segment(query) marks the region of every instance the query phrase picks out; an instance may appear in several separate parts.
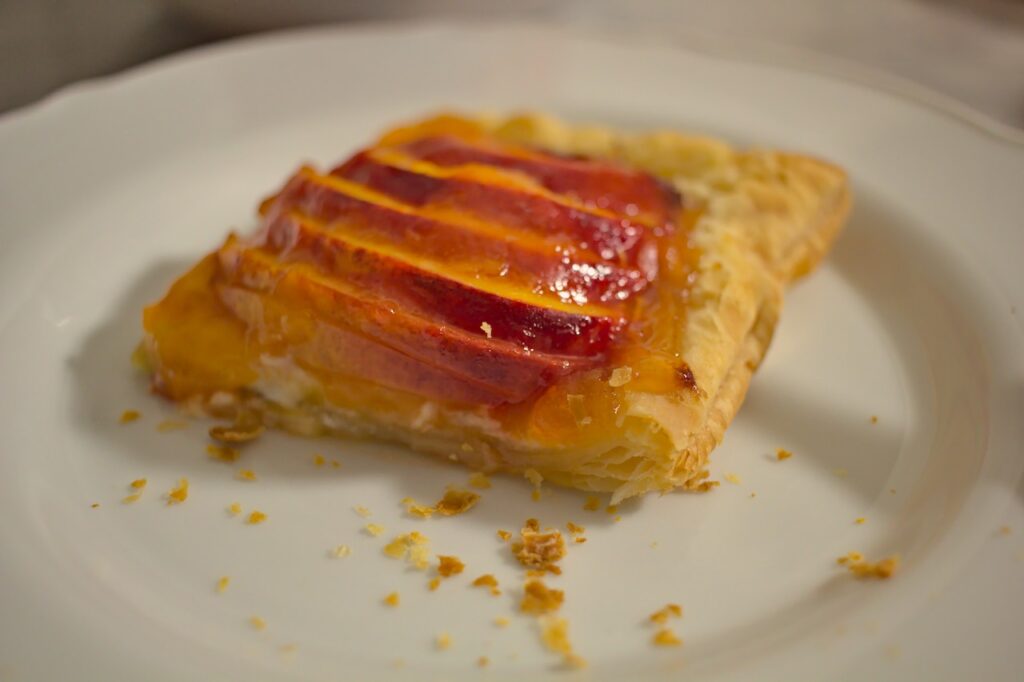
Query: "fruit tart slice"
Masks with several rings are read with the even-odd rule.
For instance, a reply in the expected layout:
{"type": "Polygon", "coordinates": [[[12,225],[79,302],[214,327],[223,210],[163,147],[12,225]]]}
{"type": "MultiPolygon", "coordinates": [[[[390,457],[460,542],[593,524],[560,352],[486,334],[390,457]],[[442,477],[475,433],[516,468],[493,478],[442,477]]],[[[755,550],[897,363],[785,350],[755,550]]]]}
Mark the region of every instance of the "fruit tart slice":
{"type": "Polygon", "coordinates": [[[851,203],[844,172],[806,156],[770,151],[738,151],[720,141],[668,132],[632,134],[566,124],[531,114],[507,118],[442,116],[395,129],[329,172],[304,166],[260,206],[260,226],[252,235],[233,235],[180,278],[161,301],[145,309],[141,356],[159,394],[207,413],[306,434],[330,433],[395,440],[483,471],[535,472],[557,484],[612,493],[614,501],[651,491],[701,487],[708,455],[734,416],[776,326],[784,284],[816,266],[842,225],[851,203]]]}

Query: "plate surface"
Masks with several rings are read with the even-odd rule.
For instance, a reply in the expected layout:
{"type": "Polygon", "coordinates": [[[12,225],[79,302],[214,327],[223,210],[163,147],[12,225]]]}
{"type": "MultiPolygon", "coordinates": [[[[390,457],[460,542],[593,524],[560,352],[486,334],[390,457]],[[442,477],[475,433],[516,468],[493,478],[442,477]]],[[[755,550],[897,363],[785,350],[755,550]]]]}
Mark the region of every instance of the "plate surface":
{"type": "Polygon", "coordinates": [[[529,28],[429,27],[293,32],[201,50],[67,92],[0,121],[0,528],[0,680],[206,679],[590,679],[1013,679],[1024,661],[1018,639],[1024,627],[1024,458],[1024,360],[1022,356],[1024,155],[1021,148],[945,113],[862,85],[755,61],[529,28]],[[498,476],[475,510],[457,518],[418,522],[401,515],[400,498],[435,499],[448,484],[465,484],[465,471],[390,446],[269,435],[247,449],[242,463],[259,477],[248,484],[204,454],[206,423],[160,433],[158,424],[179,417],[151,394],[127,361],[140,333],[139,310],[230,229],[250,227],[256,202],[304,159],[323,164],[343,158],[388,125],[442,108],[541,109],[576,119],[630,127],[671,126],[820,154],[848,168],[858,199],[851,223],[824,268],[792,290],[773,346],[713,463],[713,476],[737,475],[711,494],[653,497],[623,506],[618,515],[583,511],[584,495],[556,488],[534,503],[527,482],[498,476]],[[572,547],[559,579],[574,645],[591,665],[568,673],[540,646],[534,622],[514,613],[522,577],[495,529],[515,530],[531,515],[550,525],[585,524],[589,542],[572,547]],[[435,552],[460,556],[467,572],[429,593],[425,577],[381,555],[391,535],[411,530],[428,534],[435,552]],[[899,552],[905,568],[888,582],[856,581],[834,563],[850,549],[875,557],[899,552]],[[683,603],[682,648],[655,649],[645,617],[669,601],[683,603]],[[225,511],[231,502],[268,513],[267,523],[251,527],[225,511]],[[168,508],[161,498],[183,476],[192,482],[188,502],[168,508]],[[468,586],[481,573],[494,573],[505,589],[499,598],[468,586]],[[150,481],[138,504],[120,504],[131,479],[150,481]],[[388,529],[377,539],[360,530],[370,520],[388,529]],[[124,409],[138,409],[143,419],[119,426],[124,409]],[[314,452],[339,461],[341,468],[314,465],[314,452]],[[452,648],[436,651],[434,637],[449,632],[452,648]],[[381,605],[391,590],[402,594],[398,609],[381,605]],[[348,559],[329,558],[339,543],[352,547],[348,559]],[[222,595],[213,586],[224,574],[233,580],[222,595]],[[793,451],[792,460],[774,461],[778,446],[793,451]]]}

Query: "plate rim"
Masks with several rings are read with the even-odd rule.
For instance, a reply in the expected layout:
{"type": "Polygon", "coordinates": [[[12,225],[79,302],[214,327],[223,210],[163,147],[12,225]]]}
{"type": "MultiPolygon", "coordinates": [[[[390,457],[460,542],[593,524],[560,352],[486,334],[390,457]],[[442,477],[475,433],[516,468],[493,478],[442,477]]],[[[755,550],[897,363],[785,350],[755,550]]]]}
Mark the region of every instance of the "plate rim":
{"type": "Polygon", "coordinates": [[[983,134],[1024,152],[1024,130],[1003,122],[959,99],[911,79],[854,60],[827,54],[813,49],[764,40],[727,40],[725,35],[711,31],[690,29],[658,30],[654,24],[617,30],[602,24],[584,26],[570,25],[568,21],[549,23],[526,19],[500,22],[486,19],[450,19],[376,20],[346,23],[342,22],[292,27],[235,36],[161,56],[112,73],[85,78],[64,85],[34,101],[0,114],[0,130],[9,125],[38,115],[67,101],[94,95],[162,71],[175,69],[195,61],[220,57],[271,44],[348,34],[400,35],[404,33],[470,29],[503,32],[519,30],[544,33],[567,33],[579,38],[627,46],[657,45],[725,61],[777,67],[806,74],[817,75],[856,85],[920,106],[957,122],[972,131],[983,134]]]}

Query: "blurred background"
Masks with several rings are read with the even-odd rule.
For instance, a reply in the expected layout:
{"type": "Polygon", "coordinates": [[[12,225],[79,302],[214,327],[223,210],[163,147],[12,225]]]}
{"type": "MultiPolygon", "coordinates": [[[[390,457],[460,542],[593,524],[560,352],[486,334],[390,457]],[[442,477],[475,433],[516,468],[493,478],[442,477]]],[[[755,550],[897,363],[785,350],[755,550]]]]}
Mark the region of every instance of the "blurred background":
{"type": "Polygon", "coordinates": [[[69,83],[112,73],[178,51],[235,37],[279,28],[339,22],[453,20],[531,21],[647,33],[682,44],[695,32],[716,37],[725,46],[755,42],[808,49],[901,76],[965,103],[999,121],[1024,130],[1024,0],[630,0],[207,0],[0,0],[0,112],[28,104],[69,83]]]}

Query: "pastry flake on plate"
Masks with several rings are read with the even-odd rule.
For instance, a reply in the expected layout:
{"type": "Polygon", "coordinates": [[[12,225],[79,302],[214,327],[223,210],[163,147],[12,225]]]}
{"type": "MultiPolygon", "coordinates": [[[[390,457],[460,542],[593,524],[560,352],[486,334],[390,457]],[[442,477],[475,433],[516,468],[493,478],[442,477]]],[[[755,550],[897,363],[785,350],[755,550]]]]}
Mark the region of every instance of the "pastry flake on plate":
{"type": "Polygon", "coordinates": [[[613,494],[613,501],[651,491],[700,487],[710,452],[736,413],[777,322],[783,286],[819,263],[844,221],[851,201],[843,170],[810,157],[774,151],[739,151],[721,141],[672,132],[632,133],[570,125],[545,116],[479,117],[444,115],[395,129],[329,172],[303,166],[260,209],[259,229],[248,235],[233,235],[178,280],[162,300],[145,309],[142,357],[158,393],[209,413],[305,434],[330,433],[392,440],[487,471],[535,472],[554,483],[613,494]]]}

